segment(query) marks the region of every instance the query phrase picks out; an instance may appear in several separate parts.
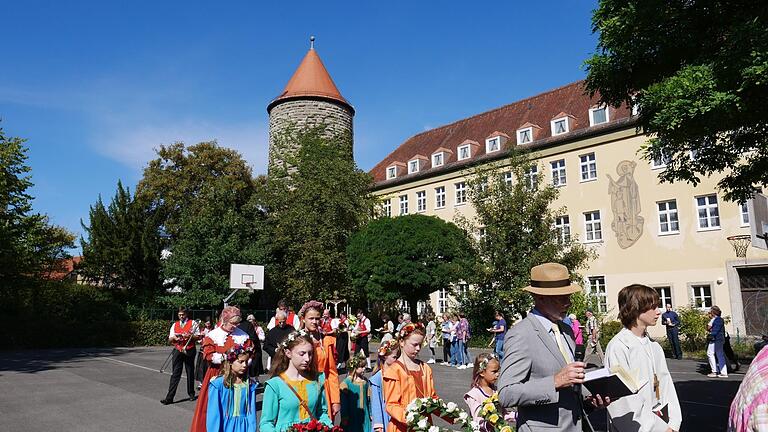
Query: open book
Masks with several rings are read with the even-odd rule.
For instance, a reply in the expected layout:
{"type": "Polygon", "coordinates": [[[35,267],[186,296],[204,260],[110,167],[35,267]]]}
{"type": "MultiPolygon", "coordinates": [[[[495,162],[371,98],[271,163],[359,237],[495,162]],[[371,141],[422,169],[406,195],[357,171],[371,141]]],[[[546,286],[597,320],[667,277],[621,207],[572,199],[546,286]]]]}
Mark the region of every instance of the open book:
{"type": "Polygon", "coordinates": [[[612,401],[624,396],[635,394],[648,382],[644,380],[639,381],[629,372],[620,365],[616,365],[611,368],[603,368],[586,372],[583,385],[593,394],[598,394],[603,397],[609,397],[612,401]]]}

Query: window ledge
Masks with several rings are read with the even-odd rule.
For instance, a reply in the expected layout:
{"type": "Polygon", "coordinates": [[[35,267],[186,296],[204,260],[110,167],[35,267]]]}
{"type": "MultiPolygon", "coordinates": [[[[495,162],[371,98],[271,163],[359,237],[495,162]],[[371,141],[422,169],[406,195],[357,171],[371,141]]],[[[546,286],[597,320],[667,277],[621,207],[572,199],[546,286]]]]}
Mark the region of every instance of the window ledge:
{"type": "Polygon", "coordinates": [[[467,204],[465,203],[458,203],[453,205],[455,206],[453,207],[459,207],[464,206],[467,204]]]}
{"type": "Polygon", "coordinates": [[[445,206],[439,206],[435,207],[435,210],[444,209],[447,207],[445,206]]]}
{"type": "Polygon", "coordinates": [[[585,240],[584,239],[583,244],[593,244],[602,243],[605,241],[602,239],[598,240],[585,240]]]}
{"type": "Polygon", "coordinates": [[[665,170],[667,166],[665,165],[659,166],[655,166],[651,165],[651,170],[665,170]]]}
{"type": "Polygon", "coordinates": [[[717,231],[721,230],[721,227],[719,226],[716,227],[700,228],[697,229],[697,232],[702,232],[717,231]]]}
{"type": "Polygon", "coordinates": [[[666,236],[679,235],[680,233],[680,231],[671,231],[667,232],[660,232],[659,231],[658,236],[666,236]]]}
{"type": "Polygon", "coordinates": [[[562,183],[564,184],[553,185],[555,184],[551,185],[556,188],[564,187],[567,186],[567,183],[562,183]]]}
{"type": "Polygon", "coordinates": [[[582,179],[581,178],[580,183],[585,183],[594,182],[598,180],[598,179],[596,176],[595,178],[587,179],[582,179]]]}

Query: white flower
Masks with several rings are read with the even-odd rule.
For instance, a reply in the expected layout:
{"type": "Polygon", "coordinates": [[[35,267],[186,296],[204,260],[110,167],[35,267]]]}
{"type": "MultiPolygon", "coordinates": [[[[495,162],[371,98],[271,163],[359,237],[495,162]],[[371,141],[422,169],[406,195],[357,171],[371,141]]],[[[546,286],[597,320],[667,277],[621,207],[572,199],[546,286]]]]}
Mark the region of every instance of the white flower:
{"type": "Polygon", "coordinates": [[[416,415],[414,412],[410,411],[406,414],[406,419],[408,423],[410,423],[414,421],[416,415]]]}
{"type": "Polygon", "coordinates": [[[428,432],[439,432],[439,427],[435,426],[431,426],[428,430],[428,432]]]}
{"type": "Polygon", "coordinates": [[[457,404],[453,402],[449,402],[446,406],[446,408],[449,413],[452,412],[456,411],[458,409],[458,405],[457,404]]]}
{"type": "Polygon", "coordinates": [[[418,427],[422,429],[426,429],[428,425],[428,422],[426,418],[422,418],[417,424],[418,427]]]}
{"type": "Polygon", "coordinates": [[[415,400],[408,404],[406,409],[409,411],[414,411],[418,408],[416,400],[415,400]]]}
{"type": "Polygon", "coordinates": [[[477,421],[474,420],[470,422],[473,431],[479,431],[480,429],[480,423],[477,421]]]}
{"type": "Polygon", "coordinates": [[[459,415],[458,418],[462,421],[466,421],[468,417],[468,414],[466,412],[462,411],[459,415]]]}

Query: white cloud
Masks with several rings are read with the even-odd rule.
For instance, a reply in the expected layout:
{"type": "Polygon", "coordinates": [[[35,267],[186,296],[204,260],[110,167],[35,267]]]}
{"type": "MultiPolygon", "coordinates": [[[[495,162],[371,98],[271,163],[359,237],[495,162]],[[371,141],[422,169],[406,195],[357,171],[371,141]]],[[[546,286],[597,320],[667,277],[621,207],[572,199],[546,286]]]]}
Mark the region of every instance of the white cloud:
{"type": "Polygon", "coordinates": [[[100,153],[127,166],[141,170],[148,161],[156,157],[155,150],[161,145],[167,145],[176,142],[183,142],[188,146],[204,141],[216,140],[220,146],[234,149],[240,152],[253,169],[254,175],[266,173],[268,158],[268,132],[265,124],[239,123],[220,124],[206,121],[183,120],[140,124],[129,128],[123,125],[102,125],[92,139],[93,147],[100,153]]]}

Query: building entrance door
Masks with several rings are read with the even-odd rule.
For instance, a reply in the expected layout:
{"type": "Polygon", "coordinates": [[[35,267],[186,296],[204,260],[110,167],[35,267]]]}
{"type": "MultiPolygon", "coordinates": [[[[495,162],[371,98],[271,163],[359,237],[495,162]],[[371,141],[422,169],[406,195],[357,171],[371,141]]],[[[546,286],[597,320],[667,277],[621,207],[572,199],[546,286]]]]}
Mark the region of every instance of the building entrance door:
{"type": "Polygon", "coordinates": [[[758,336],[764,334],[768,334],[768,267],[744,267],[737,269],[740,281],[742,300],[746,331],[748,335],[758,336]]]}

